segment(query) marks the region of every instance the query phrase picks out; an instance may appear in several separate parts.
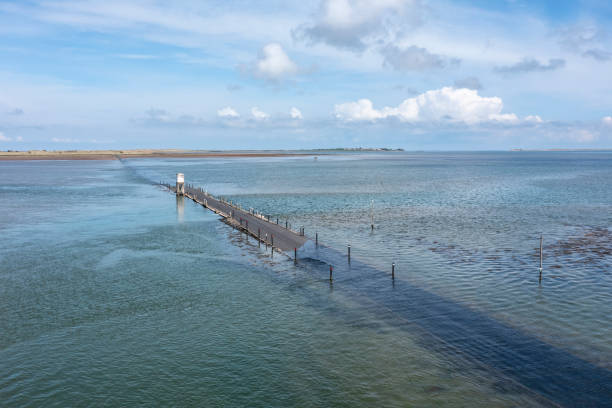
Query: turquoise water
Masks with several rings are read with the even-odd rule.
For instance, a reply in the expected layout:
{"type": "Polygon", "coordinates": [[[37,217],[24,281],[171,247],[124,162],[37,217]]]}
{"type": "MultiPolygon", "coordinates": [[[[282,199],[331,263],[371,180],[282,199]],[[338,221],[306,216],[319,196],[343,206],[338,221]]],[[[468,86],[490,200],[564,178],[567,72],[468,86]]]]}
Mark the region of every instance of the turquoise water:
{"type": "MultiPolygon", "coordinates": [[[[317,157],[238,159],[147,159],[105,162],[0,162],[0,399],[8,406],[165,404],[208,406],[544,406],[554,403],[573,405],[571,399],[552,397],[521,373],[506,370],[514,362],[492,360],[478,344],[457,341],[447,329],[414,316],[442,304],[462,315],[487,321],[485,334],[500,330],[518,338],[510,347],[528,339],[549,354],[571,356],[604,379],[612,368],[612,233],[612,152],[404,153],[325,155],[317,157]],[[298,267],[287,257],[274,256],[218,220],[217,216],[187,200],[179,200],[151,183],[172,180],[176,172],[184,172],[188,182],[304,228],[309,237],[316,233],[329,250],[303,249],[298,267]],[[544,268],[542,285],[538,284],[538,248],[540,232],[544,237],[544,268]],[[323,261],[336,265],[335,283],[330,286],[323,261]],[[353,262],[349,269],[343,256],[350,242],[353,262]],[[390,263],[396,262],[396,286],[391,286],[390,263]],[[370,208],[372,200],[375,230],[370,231],[370,208]]],[[[604,399],[609,388],[599,391],[604,399]]]]}

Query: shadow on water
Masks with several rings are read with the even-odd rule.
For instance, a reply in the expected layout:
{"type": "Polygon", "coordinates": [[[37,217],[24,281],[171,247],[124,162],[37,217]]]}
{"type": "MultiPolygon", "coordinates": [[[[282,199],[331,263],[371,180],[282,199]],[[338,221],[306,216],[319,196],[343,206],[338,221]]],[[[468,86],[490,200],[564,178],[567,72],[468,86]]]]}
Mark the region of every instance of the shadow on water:
{"type": "Polygon", "coordinates": [[[482,313],[398,279],[391,281],[390,273],[383,272],[354,259],[348,264],[346,255],[334,249],[323,246],[315,247],[314,243],[308,242],[299,252],[299,265],[308,269],[322,279],[328,278],[329,265],[334,265],[334,290],[365,297],[387,309],[406,323],[405,328],[418,327],[424,346],[437,352],[468,358],[508,378],[518,384],[556,404],[564,406],[597,407],[612,407],[612,373],[562,350],[501,323],[482,313]]]}

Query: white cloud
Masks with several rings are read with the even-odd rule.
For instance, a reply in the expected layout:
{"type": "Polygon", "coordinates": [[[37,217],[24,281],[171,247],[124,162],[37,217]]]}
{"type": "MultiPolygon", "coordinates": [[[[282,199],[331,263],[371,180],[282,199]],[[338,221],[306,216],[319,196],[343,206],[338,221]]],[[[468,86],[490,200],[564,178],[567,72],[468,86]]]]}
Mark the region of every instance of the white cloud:
{"type": "Polygon", "coordinates": [[[526,122],[535,123],[542,123],[543,121],[539,115],[529,115],[524,118],[524,119],[526,122]]]}
{"type": "Polygon", "coordinates": [[[23,137],[21,136],[17,136],[15,140],[18,142],[22,142],[23,141],[23,137]]]}
{"type": "Polygon", "coordinates": [[[271,116],[270,115],[262,111],[257,107],[252,107],[251,112],[252,116],[257,120],[265,120],[269,118],[271,116]]]}
{"type": "Polygon", "coordinates": [[[240,115],[231,107],[227,106],[217,111],[217,115],[218,117],[227,118],[238,118],[240,115]]]}
{"type": "Polygon", "coordinates": [[[11,141],[12,139],[4,135],[3,132],[0,132],[0,141],[11,141]]]}
{"type": "Polygon", "coordinates": [[[397,30],[404,30],[418,24],[421,18],[421,6],[419,0],[379,0],[375,1],[363,0],[322,0],[318,11],[312,24],[302,26],[293,31],[294,37],[314,43],[322,42],[332,46],[359,51],[364,50],[368,45],[397,30]]]}
{"type": "Polygon", "coordinates": [[[298,67],[289,57],[282,48],[280,44],[275,43],[271,43],[264,46],[256,62],[255,61],[254,73],[257,77],[269,80],[278,80],[296,74],[298,71],[298,67]]]}
{"type": "Polygon", "coordinates": [[[602,122],[606,125],[612,126],[612,116],[607,116],[603,118],[602,117],[602,122]]]}
{"type": "Polygon", "coordinates": [[[303,119],[303,116],[300,110],[295,107],[292,107],[290,113],[291,118],[296,119],[303,119]]]}
{"type": "Polygon", "coordinates": [[[336,105],[334,110],[336,118],[348,121],[371,121],[383,118],[386,116],[382,112],[373,108],[372,102],[368,99],[361,99],[355,102],[349,102],[336,105]]]}
{"type": "Polygon", "coordinates": [[[445,87],[437,90],[430,90],[415,97],[406,99],[396,107],[385,107],[381,109],[375,109],[371,101],[367,99],[361,99],[356,102],[351,102],[335,105],[335,116],[339,119],[346,121],[371,121],[387,118],[396,118],[403,122],[446,121],[453,122],[462,122],[468,124],[475,124],[483,122],[494,122],[515,123],[520,121],[514,113],[502,113],[503,103],[500,97],[482,97],[478,95],[478,91],[464,88],[458,89],[451,87],[445,87]]]}

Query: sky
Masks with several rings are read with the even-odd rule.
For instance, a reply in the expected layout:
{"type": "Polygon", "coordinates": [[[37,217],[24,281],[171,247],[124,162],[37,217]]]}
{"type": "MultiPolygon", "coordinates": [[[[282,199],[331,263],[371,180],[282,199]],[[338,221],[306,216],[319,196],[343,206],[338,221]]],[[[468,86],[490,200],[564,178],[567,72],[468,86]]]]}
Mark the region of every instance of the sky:
{"type": "Polygon", "coordinates": [[[453,1],[400,0],[204,1],[104,0],[0,1],[0,150],[174,148],[213,149],[290,149],[344,147],[389,147],[410,150],[488,150],[558,148],[612,148],[612,2],[602,0],[564,1],[543,0],[453,1]]]}

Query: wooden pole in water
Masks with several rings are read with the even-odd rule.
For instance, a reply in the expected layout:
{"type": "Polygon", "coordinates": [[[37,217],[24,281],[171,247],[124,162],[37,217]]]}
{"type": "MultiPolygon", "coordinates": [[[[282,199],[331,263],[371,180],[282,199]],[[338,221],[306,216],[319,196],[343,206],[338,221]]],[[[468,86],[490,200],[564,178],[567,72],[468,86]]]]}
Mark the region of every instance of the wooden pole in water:
{"type": "Polygon", "coordinates": [[[260,248],[261,244],[261,232],[259,227],[258,229],[258,245],[260,248]]]}
{"type": "Polygon", "coordinates": [[[543,261],[543,237],[541,233],[540,240],[540,258],[539,277],[539,283],[541,283],[542,279],[543,261]]]}
{"type": "Polygon", "coordinates": [[[271,242],[272,252],[274,248],[274,243],[273,234],[271,234],[271,242]]]}
{"type": "Polygon", "coordinates": [[[297,248],[294,248],[294,263],[297,264],[297,248]]]}
{"type": "Polygon", "coordinates": [[[318,248],[318,232],[316,232],[315,235],[315,243],[318,248]]]}
{"type": "Polygon", "coordinates": [[[392,280],[394,280],[394,273],[395,267],[395,263],[392,263],[392,280]]]}
{"type": "Polygon", "coordinates": [[[330,265],[329,274],[329,281],[332,282],[333,280],[333,267],[334,266],[330,265]]]}
{"type": "Polygon", "coordinates": [[[349,243],[347,247],[348,253],[348,262],[350,265],[351,255],[351,247],[349,243]]]}

